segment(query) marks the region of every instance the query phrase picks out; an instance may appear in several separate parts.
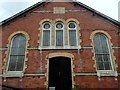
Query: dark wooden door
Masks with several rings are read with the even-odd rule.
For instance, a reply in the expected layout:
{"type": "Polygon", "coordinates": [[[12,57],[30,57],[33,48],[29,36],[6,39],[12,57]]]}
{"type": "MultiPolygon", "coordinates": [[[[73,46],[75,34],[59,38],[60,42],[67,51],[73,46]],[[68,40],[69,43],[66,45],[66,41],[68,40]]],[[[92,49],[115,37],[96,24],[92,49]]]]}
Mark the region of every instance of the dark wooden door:
{"type": "Polygon", "coordinates": [[[55,87],[55,90],[71,90],[72,88],[72,84],[71,69],[71,62],[70,58],[62,57],[54,57],[56,58],[51,58],[49,61],[49,85],[47,86],[51,87],[55,87]]]}

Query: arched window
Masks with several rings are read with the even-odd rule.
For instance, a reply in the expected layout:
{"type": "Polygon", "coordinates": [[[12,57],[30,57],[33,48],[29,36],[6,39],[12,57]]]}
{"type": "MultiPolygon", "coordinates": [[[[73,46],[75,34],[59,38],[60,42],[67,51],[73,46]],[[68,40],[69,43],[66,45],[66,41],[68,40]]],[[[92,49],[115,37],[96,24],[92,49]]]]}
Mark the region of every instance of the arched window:
{"type": "Polygon", "coordinates": [[[69,40],[67,41],[69,41],[69,45],[72,46],[76,46],[77,44],[77,35],[76,28],[77,30],[76,23],[74,22],[70,22],[68,23],[68,27],[69,37],[68,35],[69,40]]]}
{"type": "Polygon", "coordinates": [[[94,45],[94,47],[95,55],[97,67],[97,70],[112,70],[113,69],[112,66],[112,61],[111,56],[110,49],[108,41],[108,39],[105,35],[101,33],[97,33],[97,35],[96,33],[93,39],[94,45]]]}
{"type": "Polygon", "coordinates": [[[63,41],[64,43],[63,39],[64,41],[63,29],[64,31],[64,24],[61,22],[57,22],[55,26],[56,33],[56,37],[55,41],[56,39],[55,44],[57,46],[63,46],[63,41]]]}
{"type": "Polygon", "coordinates": [[[26,43],[26,39],[24,35],[20,34],[18,35],[16,35],[12,38],[10,48],[9,54],[8,67],[8,71],[23,71],[24,62],[25,56],[26,43]]]}
{"type": "Polygon", "coordinates": [[[51,42],[50,37],[51,25],[49,22],[45,22],[44,24],[43,22],[42,29],[43,33],[42,31],[43,34],[42,35],[42,46],[50,46],[50,40],[51,42]]]}

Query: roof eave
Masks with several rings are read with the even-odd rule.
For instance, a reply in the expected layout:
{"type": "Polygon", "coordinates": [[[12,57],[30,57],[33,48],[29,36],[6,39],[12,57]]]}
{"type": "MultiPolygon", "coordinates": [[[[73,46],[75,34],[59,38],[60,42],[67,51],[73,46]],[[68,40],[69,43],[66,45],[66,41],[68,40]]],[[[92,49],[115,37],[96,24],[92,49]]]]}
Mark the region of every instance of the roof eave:
{"type": "MultiPolygon", "coordinates": [[[[94,13],[97,15],[101,16],[102,18],[106,19],[111,22],[114,23],[114,24],[119,26],[120,28],[120,22],[111,18],[112,17],[108,17],[108,16],[103,14],[92,8],[80,2],[76,1],[73,0],[73,3],[75,3],[79,5],[80,6],[81,6],[94,13]]],[[[24,10],[9,18],[1,22],[0,21],[1,25],[3,25],[17,17],[31,10],[39,5],[41,5],[45,3],[49,3],[45,0],[40,2],[39,2],[35,4],[32,6],[31,6],[28,8],[24,10]]]]}
{"type": "Polygon", "coordinates": [[[94,9],[82,3],[77,1],[78,2],[72,2],[77,4],[78,4],[78,5],[83,7],[97,15],[101,16],[102,18],[106,19],[111,22],[119,26],[120,26],[120,22],[102,13],[101,13],[94,9]]]}
{"type": "Polygon", "coordinates": [[[20,12],[12,16],[7,19],[6,19],[1,22],[0,21],[1,25],[3,25],[17,17],[27,12],[28,12],[39,5],[41,5],[47,2],[39,2],[35,4],[20,12]]]}

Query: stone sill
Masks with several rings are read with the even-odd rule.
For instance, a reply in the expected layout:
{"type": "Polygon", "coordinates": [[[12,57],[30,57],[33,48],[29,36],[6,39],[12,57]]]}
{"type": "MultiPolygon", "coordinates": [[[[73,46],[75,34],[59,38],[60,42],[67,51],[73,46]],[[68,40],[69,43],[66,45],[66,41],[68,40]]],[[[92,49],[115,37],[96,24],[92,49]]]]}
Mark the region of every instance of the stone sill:
{"type": "Polygon", "coordinates": [[[41,47],[40,45],[39,50],[46,49],[81,49],[81,46],[69,46],[57,47],[53,46],[47,47],[41,47]]]}
{"type": "Polygon", "coordinates": [[[9,71],[11,72],[7,72],[2,75],[4,77],[23,77],[23,72],[21,71],[9,71]]]}
{"type": "Polygon", "coordinates": [[[98,77],[105,76],[113,76],[117,77],[118,75],[117,71],[105,70],[97,70],[97,75],[98,77]]]}

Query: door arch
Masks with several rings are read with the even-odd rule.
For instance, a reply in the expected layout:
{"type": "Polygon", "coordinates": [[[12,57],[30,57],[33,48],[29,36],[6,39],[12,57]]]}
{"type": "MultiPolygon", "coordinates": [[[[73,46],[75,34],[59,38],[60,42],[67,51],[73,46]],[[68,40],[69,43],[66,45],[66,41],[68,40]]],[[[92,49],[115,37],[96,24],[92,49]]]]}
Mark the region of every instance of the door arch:
{"type": "Polygon", "coordinates": [[[74,55],[70,53],[63,53],[59,52],[61,53],[57,52],[59,53],[51,53],[46,56],[46,62],[47,60],[46,68],[47,72],[45,73],[46,79],[46,83],[45,81],[46,88],[48,88],[49,82],[49,67],[50,59],[53,58],[61,57],[65,58],[69,58],[70,62],[71,66],[70,64],[71,68],[71,76],[72,84],[72,88],[74,88],[75,80],[74,82],[74,77],[75,75],[73,69],[75,67],[73,63],[74,57],[74,55]]]}

